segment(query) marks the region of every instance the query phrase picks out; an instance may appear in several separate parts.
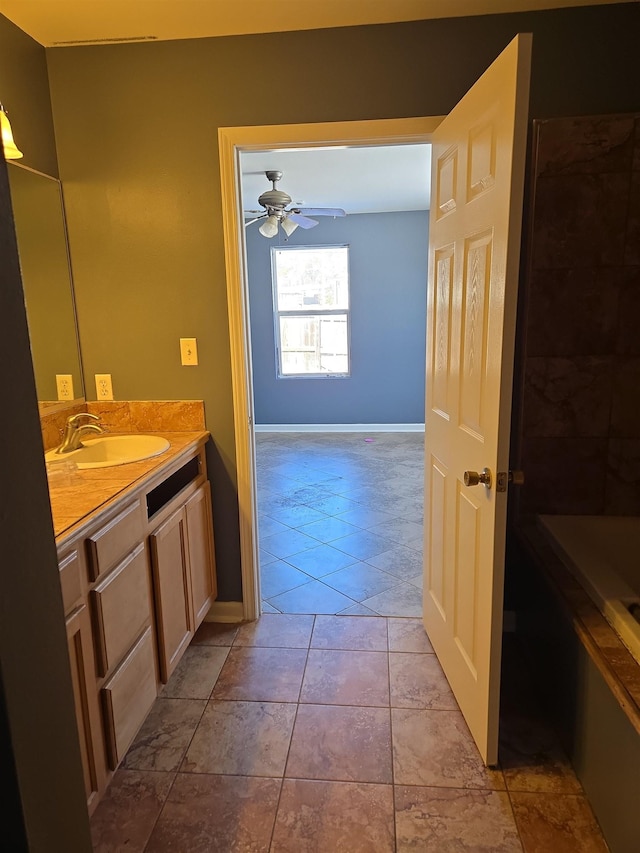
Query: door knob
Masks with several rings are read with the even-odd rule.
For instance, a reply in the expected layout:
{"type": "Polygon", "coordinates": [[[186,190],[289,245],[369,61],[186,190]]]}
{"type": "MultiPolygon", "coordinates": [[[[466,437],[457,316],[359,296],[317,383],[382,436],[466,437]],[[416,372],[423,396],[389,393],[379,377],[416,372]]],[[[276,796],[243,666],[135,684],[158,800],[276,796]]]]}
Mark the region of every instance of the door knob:
{"type": "Polygon", "coordinates": [[[492,484],[492,478],[490,470],[488,468],[484,468],[480,473],[473,471],[464,471],[464,482],[465,486],[474,486],[480,484],[484,485],[488,489],[490,489],[492,484]]]}

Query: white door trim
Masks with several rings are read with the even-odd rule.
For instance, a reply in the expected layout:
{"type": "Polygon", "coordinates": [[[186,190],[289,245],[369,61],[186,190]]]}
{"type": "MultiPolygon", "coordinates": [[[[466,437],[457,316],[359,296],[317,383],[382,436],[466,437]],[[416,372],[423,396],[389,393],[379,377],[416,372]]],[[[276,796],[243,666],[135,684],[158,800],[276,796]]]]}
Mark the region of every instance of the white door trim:
{"type": "Polygon", "coordinates": [[[229,329],[236,456],[244,620],[254,620],[261,614],[257,531],[257,507],[255,491],[253,400],[245,243],[244,239],[240,183],[239,155],[241,151],[286,149],[296,147],[312,148],[333,145],[365,145],[429,143],[431,134],[440,123],[443,116],[362,121],[219,128],[218,132],[229,329]]]}

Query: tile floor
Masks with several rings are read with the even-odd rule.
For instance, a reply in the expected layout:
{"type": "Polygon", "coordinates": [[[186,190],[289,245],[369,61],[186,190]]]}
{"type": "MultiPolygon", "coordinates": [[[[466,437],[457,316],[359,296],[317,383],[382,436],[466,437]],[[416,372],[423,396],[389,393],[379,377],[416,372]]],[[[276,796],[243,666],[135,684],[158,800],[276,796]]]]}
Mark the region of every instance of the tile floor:
{"type": "Polygon", "coordinates": [[[608,850],[581,787],[550,730],[540,722],[521,662],[506,647],[500,767],[485,769],[420,622],[421,604],[423,435],[406,434],[257,434],[257,450],[263,615],[257,623],[234,626],[205,623],[158,699],[92,819],[94,850],[103,853],[378,853],[421,851],[437,853],[599,853],[608,850]]]}
{"type": "Polygon", "coordinates": [[[424,433],[256,433],[256,446],[260,557],[263,611],[308,614],[378,615],[420,617],[422,610],[423,490],[424,433]]]}
{"type": "Polygon", "coordinates": [[[535,705],[518,659],[506,653],[505,666],[512,659],[513,679],[506,674],[500,768],[485,769],[418,619],[265,613],[257,623],[234,626],[205,623],[156,703],[92,819],[94,850],[103,853],[354,853],[429,851],[436,853],[603,853],[607,848],[574,773],[552,735],[531,712],[535,705]]]}

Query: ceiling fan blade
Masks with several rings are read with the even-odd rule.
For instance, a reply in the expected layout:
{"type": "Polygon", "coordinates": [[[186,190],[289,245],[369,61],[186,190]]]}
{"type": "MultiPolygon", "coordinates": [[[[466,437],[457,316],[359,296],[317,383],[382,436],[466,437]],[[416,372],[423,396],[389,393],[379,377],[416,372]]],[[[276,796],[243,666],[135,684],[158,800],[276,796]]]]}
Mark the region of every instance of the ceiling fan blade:
{"type": "Polygon", "coordinates": [[[299,213],[295,212],[291,212],[288,214],[288,218],[297,225],[305,229],[309,229],[314,227],[319,224],[317,221],[310,219],[303,215],[299,213]]]}
{"type": "Polygon", "coordinates": [[[304,215],[319,216],[327,216],[342,217],[346,216],[346,212],[342,209],[338,208],[322,208],[300,207],[293,210],[296,212],[304,215]]]}
{"type": "Polygon", "coordinates": [[[245,228],[259,220],[263,219],[267,216],[266,215],[265,213],[264,215],[256,217],[256,218],[249,220],[244,223],[245,228]]]}

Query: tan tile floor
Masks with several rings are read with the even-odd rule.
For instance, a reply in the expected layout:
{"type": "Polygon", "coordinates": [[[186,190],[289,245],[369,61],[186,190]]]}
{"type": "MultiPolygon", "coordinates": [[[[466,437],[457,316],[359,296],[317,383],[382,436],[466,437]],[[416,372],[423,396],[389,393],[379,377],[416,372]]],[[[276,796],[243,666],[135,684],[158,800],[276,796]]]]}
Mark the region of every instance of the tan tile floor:
{"type": "Polygon", "coordinates": [[[94,850],[109,853],[361,853],[428,851],[435,853],[603,853],[607,848],[574,773],[550,731],[533,714],[532,696],[523,694],[523,680],[504,675],[506,709],[500,768],[489,770],[483,765],[418,618],[266,614],[258,622],[237,627],[205,623],[156,703],[92,819],[94,850]]]}

